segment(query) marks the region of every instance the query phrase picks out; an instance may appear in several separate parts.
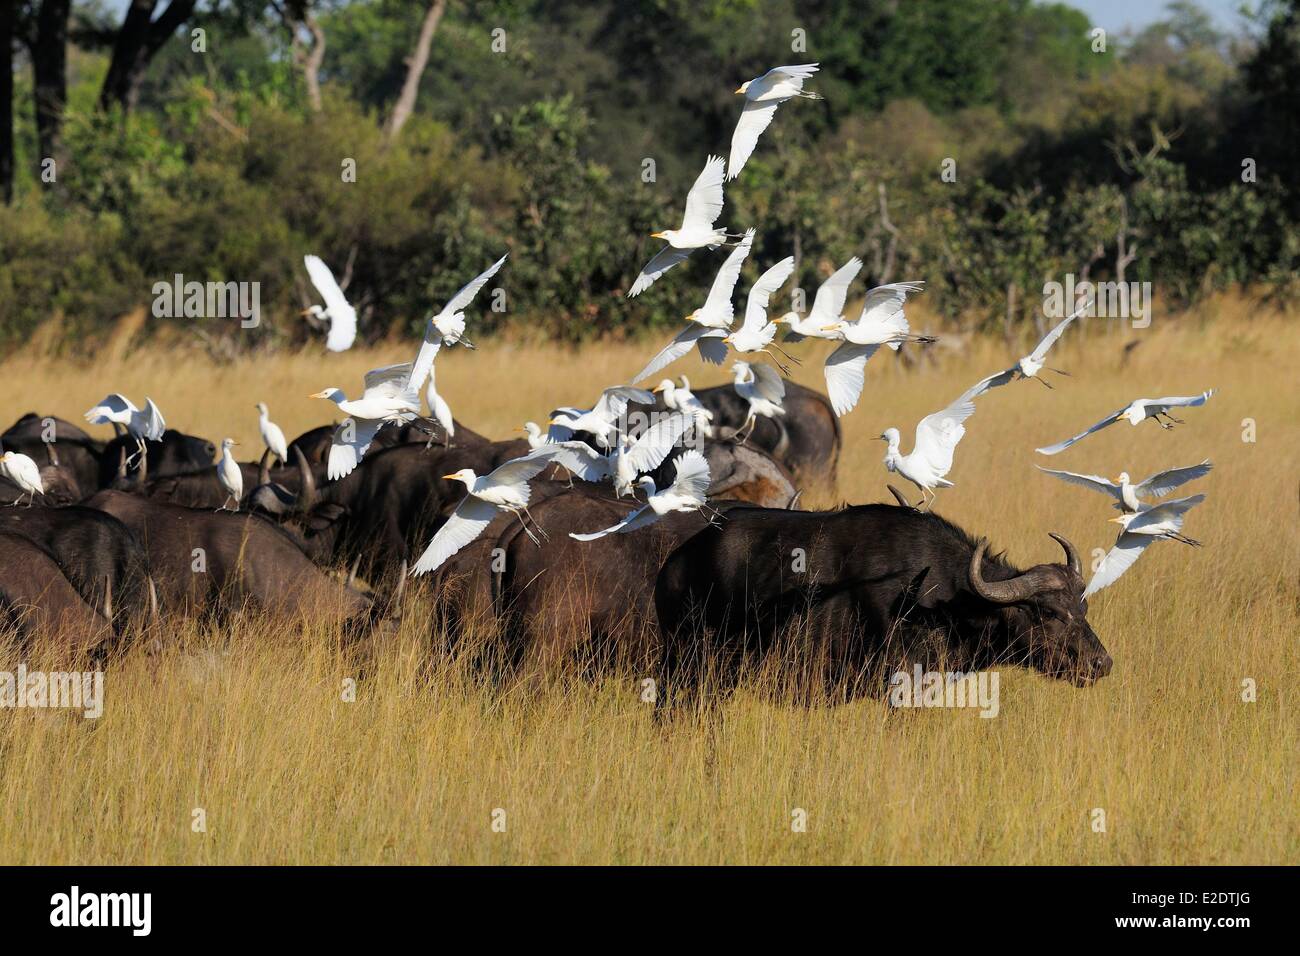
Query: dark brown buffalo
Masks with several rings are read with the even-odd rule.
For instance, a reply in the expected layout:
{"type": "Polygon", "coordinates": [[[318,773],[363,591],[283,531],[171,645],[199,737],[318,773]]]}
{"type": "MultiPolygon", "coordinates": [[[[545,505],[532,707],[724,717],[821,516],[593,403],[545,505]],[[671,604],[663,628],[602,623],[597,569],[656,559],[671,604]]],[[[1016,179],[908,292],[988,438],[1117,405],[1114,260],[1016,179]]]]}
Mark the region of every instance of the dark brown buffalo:
{"type": "Polygon", "coordinates": [[[836,694],[881,693],[889,674],[919,662],[927,668],[968,671],[1003,664],[1021,665],[1083,685],[1109,674],[1112,661],[1087,622],[1079,557],[1067,540],[1054,535],[1066,553],[1065,564],[1039,564],[1023,572],[941,517],[898,506],[864,505],[833,512],[798,512],[740,507],[728,513],[727,520],[689,540],[665,562],[656,586],[656,602],[665,641],[662,671],[665,691],[693,695],[706,680],[722,692],[733,686],[743,670],[774,654],[784,663],[794,659],[818,677],[810,683],[836,694]]]}
{"type": "Polygon", "coordinates": [[[27,412],[0,436],[0,447],[28,455],[41,467],[55,466],[64,470],[66,480],[84,496],[99,488],[100,463],[104,445],[74,424],[53,416],[42,416],[27,412]]]}
{"type": "MultiPolygon", "coordinates": [[[[239,462],[244,492],[240,502],[242,508],[256,502],[262,510],[272,514],[288,513],[299,502],[299,492],[308,488],[309,494],[302,499],[306,502],[314,500],[315,477],[301,450],[296,448],[290,453],[296,464],[289,467],[270,467],[271,452],[266,452],[260,462],[239,462]]],[[[194,508],[223,509],[229,501],[229,494],[218,478],[215,464],[200,471],[154,478],[148,476],[148,463],[133,476],[121,478],[114,482],[115,490],[127,491],[151,499],[194,508]]]]}
{"type": "Polygon", "coordinates": [[[198,616],[228,612],[252,605],[275,615],[293,618],[323,616],[343,622],[355,631],[377,620],[376,609],[369,598],[318,570],[285,531],[258,515],[188,508],[107,489],[90,498],[86,506],[114,516],[130,528],[147,552],[163,613],[198,616]]]}
{"type": "Polygon", "coordinates": [[[100,458],[98,487],[105,488],[112,486],[123,477],[123,470],[129,478],[143,468],[154,478],[196,472],[212,467],[215,462],[216,448],[212,442],[197,436],[188,435],[168,428],[160,441],[145,441],[146,456],[137,456],[138,445],[135,438],[125,434],[118,435],[107,443],[100,458]]]}
{"type": "Polygon", "coordinates": [[[0,531],[0,620],[28,639],[48,639],[73,651],[90,651],[108,646],[114,637],[110,609],[99,613],[87,603],[64,575],[56,559],[43,548],[24,537],[0,531]]]}
{"type": "Polygon", "coordinates": [[[116,630],[121,633],[134,622],[142,624],[153,616],[156,596],[149,574],[149,563],[141,544],[122,522],[99,510],[82,506],[54,508],[0,508],[0,531],[18,535],[32,542],[51,555],[83,600],[100,613],[111,612],[116,630]]]}

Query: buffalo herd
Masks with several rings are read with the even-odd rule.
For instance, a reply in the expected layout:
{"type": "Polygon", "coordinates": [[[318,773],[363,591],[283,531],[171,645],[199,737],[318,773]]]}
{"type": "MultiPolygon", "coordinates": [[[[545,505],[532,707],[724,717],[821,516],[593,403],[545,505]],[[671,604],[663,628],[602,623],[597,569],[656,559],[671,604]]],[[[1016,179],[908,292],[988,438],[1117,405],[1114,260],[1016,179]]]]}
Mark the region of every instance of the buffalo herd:
{"type": "MultiPolygon", "coordinates": [[[[916,511],[895,491],[896,503],[800,511],[800,488],[834,485],[842,435],[825,395],[789,384],[783,418],[761,418],[742,443],[733,438],[748,410],[729,385],[696,393],[713,415],[712,437],[691,439],[710,464],[709,509],[670,515],[644,529],[579,543],[568,534],[609,527],[635,506],[605,486],[576,481],[557,464],[533,483],[532,520],[542,533],[539,547],[508,513],[434,574],[407,587],[407,569],[463,496],[463,487],[443,477],[465,467],[482,474],[528,451],[528,440],[493,441],[457,423],[453,440],[427,422],[385,429],[355,471],[334,482],[324,476],[333,425],[311,430],[289,443],[289,461],[243,462],[245,492],[238,511],[224,510],[211,441],[170,429],[141,452],[128,436],[102,441],[64,420],[29,412],[0,435],[0,449],[26,454],[38,464],[46,493],[19,504],[23,491],[0,477],[0,618],[21,643],[40,637],[77,653],[105,655],[145,635],[156,646],[178,618],[221,619],[245,607],[288,620],[329,618],[351,642],[380,640],[418,590],[428,597],[430,638],[472,646],[496,676],[534,677],[577,662],[584,669],[624,668],[653,680],[658,703],[699,699],[703,690],[725,694],[749,668],[773,668],[801,688],[830,688],[835,694],[880,696],[890,672],[917,663],[966,671],[1013,663],[1084,686],[1109,673],[1112,661],[1087,622],[1079,557],[1071,543],[1056,535],[1065,560],[1019,569],[940,516],[916,511]]],[[[628,419],[665,410],[633,405],[628,419]]],[[[654,478],[671,481],[671,457],[654,478]]]]}

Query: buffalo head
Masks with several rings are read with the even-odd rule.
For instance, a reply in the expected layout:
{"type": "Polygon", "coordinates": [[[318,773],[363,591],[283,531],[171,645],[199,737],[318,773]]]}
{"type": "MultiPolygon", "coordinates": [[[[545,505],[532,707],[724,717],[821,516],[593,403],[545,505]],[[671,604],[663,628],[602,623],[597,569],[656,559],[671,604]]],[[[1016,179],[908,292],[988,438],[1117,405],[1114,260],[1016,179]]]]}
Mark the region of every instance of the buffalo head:
{"type": "Polygon", "coordinates": [[[1112,659],[1086,620],[1087,604],[1083,597],[1084,585],[1078,553],[1065,537],[1052,533],[1065,552],[1066,563],[1037,565],[1012,577],[998,580],[987,580],[983,574],[987,541],[981,539],[972,556],[969,571],[971,589],[983,599],[999,606],[1008,625],[1009,635],[1008,652],[1012,658],[1026,660],[1034,669],[1054,677],[1071,680],[1078,686],[1088,685],[1110,673],[1112,659]]]}

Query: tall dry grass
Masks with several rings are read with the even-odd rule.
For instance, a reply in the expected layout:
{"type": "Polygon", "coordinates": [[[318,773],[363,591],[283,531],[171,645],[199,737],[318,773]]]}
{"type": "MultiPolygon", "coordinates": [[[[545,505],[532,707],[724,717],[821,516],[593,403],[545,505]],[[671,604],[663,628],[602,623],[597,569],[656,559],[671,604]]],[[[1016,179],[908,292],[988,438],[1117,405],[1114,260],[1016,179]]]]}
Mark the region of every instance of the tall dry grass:
{"type": "MultiPolygon", "coordinates": [[[[814,709],[781,706],[745,690],[725,704],[714,722],[655,723],[634,679],[565,680],[530,695],[488,689],[431,649],[429,596],[415,593],[398,634],[359,659],[307,621],[278,625],[253,617],[212,629],[182,626],[161,653],[131,652],[109,669],[105,716],[94,722],[56,712],[0,712],[0,863],[1280,863],[1300,860],[1298,650],[1296,481],[1300,452],[1300,338],[1288,320],[1222,301],[1200,315],[1160,320],[1147,332],[1070,334],[1053,358],[1075,374],[1052,391],[1026,381],[982,398],[937,509],[1027,564],[1060,556],[1047,531],[1062,531],[1087,553],[1114,540],[1106,501],[1036,472],[1034,463],[1109,475],[1215,460],[1215,471],[1194,489],[1209,494],[1185,528],[1205,549],[1158,543],[1122,581],[1093,599],[1089,619],[1116,661],[1112,676],[1085,690],[1020,670],[1001,671],[1001,715],[988,721],[968,711],[892,711],[876,700],[814,709]],[[1220,393],[1176,431],[1115,426],[1049,462],[1031,449],[1074,432],[1135,397],[1194,393],[1213,385],[1220,393]],[[807,832],[792,831],[794,810],[807,811],[807,832]],[[345,680],[356,679],[356,702],[341,700],[345,680]],[[192,829],[195,808],[206,811],[206,833],[192,829]],[[1256,422],[1256,442],[1243,442],[1243,420],[1256,422]],[[1258,700],[1242,701],[1245,680],[1257,683],[1258,700]],[[1093,809],[1105,810],[1105,833],[1093,829],[1093,809]],[[505,833],[491,827],[496,809],[505,810],[505,833]],[[1122,344],[1141,342],[1123,362],[1122,344]]],[[[404,358],[407,345],[341,355],[275,355],[216,366],[197,353],[107,350],[84,364],[25,353],[0,362],[0,404],[10,419],[31,408],[73,419],[108,390],[155,397],[173,425],[218,439],[228,434],[256,448],[255,401],[263,400],[290,434],[328,420],[329,407],[302,397],[331,383],[353,390],[365,368],[404,358]]],[[[492,436],[633,373],[650,344],[591,347],[579,352],[487,342],[477,355],[451,350],[439,358],[439,386],[465,423],[492,436]]],[[[916,420],[1011,358],[1001,341],[974,341],[968,350],[906,372],[888,355],[874,359],[862,405],[847,419],[838,495],[849,502],[881,500],[886,477],[873,436],[894,424],[909,438],[916,420]]],[[[821,351],[813,346],[798,378],[815,385],[821,351]]],[[[698,386],[720,380],[688,359],[680,365],[698,386]]]]}

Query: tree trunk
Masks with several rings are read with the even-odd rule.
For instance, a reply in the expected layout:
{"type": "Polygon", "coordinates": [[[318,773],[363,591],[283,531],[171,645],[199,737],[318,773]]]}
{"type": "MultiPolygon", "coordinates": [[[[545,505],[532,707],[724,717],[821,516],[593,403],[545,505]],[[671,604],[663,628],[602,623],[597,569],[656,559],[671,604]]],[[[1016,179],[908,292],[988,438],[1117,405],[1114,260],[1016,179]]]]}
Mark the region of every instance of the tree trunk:
{"type": "Polygon", "coordinates": [[[385,131],[386,142],[392,143],[400,131],[413,112],[422,75],[427,64],[434,35],[446,8],[446,0],[434,0],[425,16],[414,51],[408,62],[408,70],[402,89],[390,115],[385,131]]]}
{"type": "Polygon", "coordinates": [[[71,0],[44,0],[39,9],[33,54],[34,102],[38,142],[37,171],[46,159],[61,159],[60,130],[66,102],[66,57],[71,0]]]}
{"type": "Polygon", "coordinates": [[[13,74],[13,44],[15,39],[16,17],[16,4],[0,0],[0,201],[7,205],[12,202],[14,177],[13,74]]]}
{"type": "Polygon", "coordinates": [[[302,70],[309,104],[312,110],[319,113],[322,108],[322,102],[319,76],[326,48],[326,38],[323,29],[312,13],[308,10],[302,22],[306,29],[311,33],[313,41],[310,51],[303,55],[300,47],[295,58],[302,70]]]}
{"type": "Polygon", "coordinates": [[[190,18],[197,0],[171,0],[157,19],[153,19],[153,13],[157,0],[131,0],[114,44],[110,63],[99,98],[100,108],[107,110],[116,105],[128,113],[137,103],[141,84],[150,63],[160,48],[190,18]]]}

